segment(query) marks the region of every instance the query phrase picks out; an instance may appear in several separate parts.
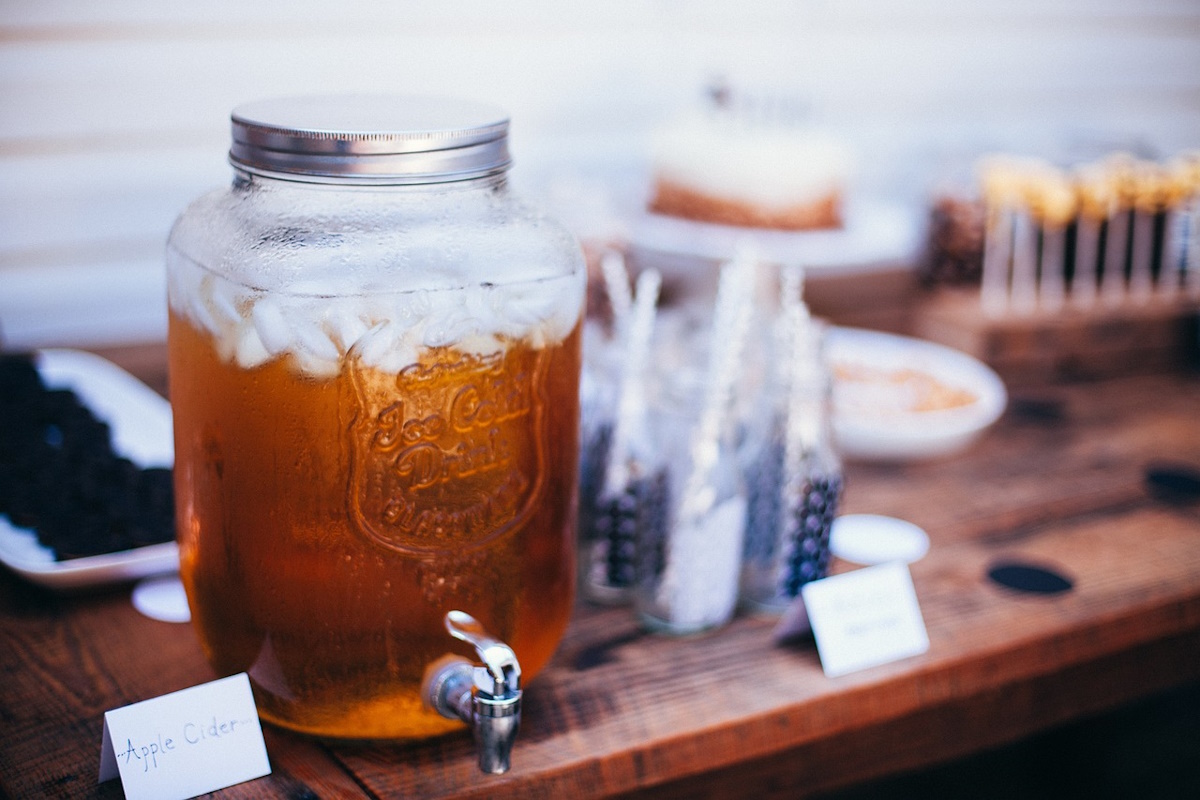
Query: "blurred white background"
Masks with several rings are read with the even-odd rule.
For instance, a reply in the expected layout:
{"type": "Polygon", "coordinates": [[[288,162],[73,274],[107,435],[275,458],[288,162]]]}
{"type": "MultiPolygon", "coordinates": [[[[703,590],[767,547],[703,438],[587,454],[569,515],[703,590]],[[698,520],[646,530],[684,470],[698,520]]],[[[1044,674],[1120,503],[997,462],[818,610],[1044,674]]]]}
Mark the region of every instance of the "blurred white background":
{"type": "Polygon", "coordinates": [[[639,201],[646,182],[647,134],[669,115],[703,101],[705,87],[719,77],[739,88],[804,104],[814,121],[842,135],[859,153],[858,192],[919,206],[944,181],[966,181],[975,156],[996,150],[1047,157],[1065,164],[1124,148],[1153,158],[1200,146],[1200,2],[1196,0],[908,0],[610,0],[586,5],[538,0],[439,2],[210,0],[201,4],[152,0],[0,0],[0,342],[7,347],[122,344],[161,339],[166,331],[162,252],[171,221],[192,197],[227,182],[228,111],[243,101],[274,95],[330,91],[450,93],[506,105],[513,117],[514,181],[524,193],[540,196],[582,232],[639,201]]]}

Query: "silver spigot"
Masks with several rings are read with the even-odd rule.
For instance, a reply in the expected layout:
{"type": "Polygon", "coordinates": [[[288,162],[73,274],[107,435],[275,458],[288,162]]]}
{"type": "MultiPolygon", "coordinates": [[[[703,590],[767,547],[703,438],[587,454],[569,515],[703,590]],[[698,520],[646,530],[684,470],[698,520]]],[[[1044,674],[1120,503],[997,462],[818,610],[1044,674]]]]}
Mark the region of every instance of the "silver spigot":
{"type": "Polygon", "coordinates": [[[445,717],[464,721],[471,726],[476,744],[480,770],[490,774],[502,774],[510,768],[511,750],[519,728],[521,697],[519,664],[511,648],[489,634],[475,618],[461,611],[453,610],[446,614],[444,624],[450,635],[473,646],[484,666],[475,666],[464,659],[451,656],[436,663],[427,671],[423,695],[429,706],[445,717]]]}

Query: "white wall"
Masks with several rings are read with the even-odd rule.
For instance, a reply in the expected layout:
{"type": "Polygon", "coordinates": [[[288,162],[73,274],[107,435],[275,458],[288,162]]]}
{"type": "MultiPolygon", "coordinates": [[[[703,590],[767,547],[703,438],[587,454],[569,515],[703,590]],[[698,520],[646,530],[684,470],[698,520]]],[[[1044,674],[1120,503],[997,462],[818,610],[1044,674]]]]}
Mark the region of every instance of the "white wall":
{"type": "MultiPolygon", "coordinates": [[[[1200,145],[1200,3],[1196,0],[909,0],[737,0],[619,0],[582,4],[537,0],[425,2],[211,0],[202,4],[145,0],[0,0],[0,333],[8,347],[154,340],[165,329],[161,252],[170,222],[191,197],[227,181],[228,111],[239,102],[269,95],[324,91],[421,91],[470,95],[502,103],[512,112],[516,183],[528,193],[546,193],[567,180],[611,195],[619,210],[638,201],[645,173],[645,135],[670,112],[699,101],[706,84],[719,75],[753,91],[805,102],[816,120],[841,133],[860,151],[860,192],[919,203],[931,184],[961,172],[980,151],[1001,149],[1068,160],[1129,146],[1153,157],[1200,145]]],[[[562,208],[562,215],[579,222],[582,208],[562,208]]]]}

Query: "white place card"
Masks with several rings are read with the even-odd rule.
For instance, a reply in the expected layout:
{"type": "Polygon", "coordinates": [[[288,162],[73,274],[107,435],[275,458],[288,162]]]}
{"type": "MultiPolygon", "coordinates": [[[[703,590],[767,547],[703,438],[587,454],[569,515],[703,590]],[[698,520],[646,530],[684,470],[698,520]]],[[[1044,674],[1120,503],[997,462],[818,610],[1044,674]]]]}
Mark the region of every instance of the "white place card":
{"type": "Polygon", "coordinates": [[[801,591],[825,675],[832,677],[924,653],[928,650],[929,642],[908,567],[899,561],[829,577],[804,585],[801,591]]]}
{"type": "Polygon", "coordinates": [[[239,674],[105,712],[99,782],[120,776],[127,800],[183,800],[269,774],[271,770],[247,674],[239,674]]]}

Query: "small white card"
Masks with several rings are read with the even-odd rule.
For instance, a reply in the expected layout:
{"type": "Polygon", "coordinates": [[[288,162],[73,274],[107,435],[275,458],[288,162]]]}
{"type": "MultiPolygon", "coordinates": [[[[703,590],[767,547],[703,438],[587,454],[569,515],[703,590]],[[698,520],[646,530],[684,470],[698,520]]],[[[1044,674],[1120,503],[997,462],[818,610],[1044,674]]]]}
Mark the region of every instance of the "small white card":
{"type": "Polygon", "coordinates": [[[99,782],[120,776],[127,800],[183,800],[269,774],[271,770],[247,674],[239,674],[105,712],[99,782]]]}
{"type": "Polygon", "coordinates": [[[831,677],[925,653],[930,645],[908,567],[900,561],[861,569],[812,582],[802,586],[802,595],[825,674],[831,677]]]}

